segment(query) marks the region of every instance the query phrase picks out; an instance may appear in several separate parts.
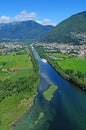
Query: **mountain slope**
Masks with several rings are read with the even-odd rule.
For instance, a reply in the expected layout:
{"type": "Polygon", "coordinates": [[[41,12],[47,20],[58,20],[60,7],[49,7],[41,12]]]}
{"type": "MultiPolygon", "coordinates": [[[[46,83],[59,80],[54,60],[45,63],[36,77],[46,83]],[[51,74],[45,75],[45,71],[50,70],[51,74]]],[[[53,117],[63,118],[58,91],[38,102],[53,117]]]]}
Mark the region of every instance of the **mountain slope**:
{"type": "Polygon", "coordinates": [[[52,30],[53,26],[49,25],[45,26],[42,25],[37,23],[37,22],[30,20],[28,21],[16,22],[4,24],[0,24],[0,40],[8,39],[11,40],[9,39],[22,40],[38,40],[44,37],[46,34],[47,33],[52,30]]]}
{"type": "Polygon", "coordinates": [[[86,43],[86,11],[79,13],[72,16],[65,20],[59,24],[45,37],[44,41],[49,42],[53,42],[64,43],[81,44],[86,43]]]}

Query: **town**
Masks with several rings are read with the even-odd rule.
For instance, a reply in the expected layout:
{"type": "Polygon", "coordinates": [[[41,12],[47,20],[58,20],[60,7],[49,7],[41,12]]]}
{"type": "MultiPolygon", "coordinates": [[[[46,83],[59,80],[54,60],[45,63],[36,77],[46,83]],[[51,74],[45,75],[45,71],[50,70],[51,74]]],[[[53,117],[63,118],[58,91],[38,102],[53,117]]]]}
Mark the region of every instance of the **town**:
{"type": "Polygon", "coordinates": [[[8,54],[12,51],[14,50],[14,51],[18,49],[22,49],[23,47],[27,47],[23,44],[21,43],[23,42],[1,42],[0,45],[0,55],[3,55],[8,54]]]}
{"type": "Polygon", "coordinates": [[[43,46],[46,50],[48,52],[53,52],[57,51],[55,52],[59,51],[58,52],[71,54],[75,56],[84,57],[86,57],[86,44],[82,45],[73,45],[65,44],[51,43],[46,43],[48,44],[44,43],[38,43],[35,45],[39,46],[43,46]]]}
{"type": "MultiPolygon", "coordinates": [[[[49,54],[49,52],[52,53],[50,52],[54,52],[57,51],[55,52],[59,51],[58,52],[71,54],[75,56],[84,57],[86,57],[86,44],[82,45],[73,45],[65,44],[51,43],[38,43],[35,45],[39,46],[43,46],[49,54]]],[[[21,42],[1,42],[0,45],[0,55],[9,54],[10,51],[13,50],[18,49],[22,49],[24,47],[28,47],[21,42]]]]}

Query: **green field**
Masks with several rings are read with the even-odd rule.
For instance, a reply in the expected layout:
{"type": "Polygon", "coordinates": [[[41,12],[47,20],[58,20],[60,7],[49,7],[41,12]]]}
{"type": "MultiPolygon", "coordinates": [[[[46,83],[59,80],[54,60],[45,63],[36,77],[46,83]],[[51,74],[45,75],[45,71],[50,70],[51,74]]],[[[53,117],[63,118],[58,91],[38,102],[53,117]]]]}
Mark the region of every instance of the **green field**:
{"type": "Polygon", "coordinates": [[[15,80],[19,78],[26,77],[30,76],[32,74],[33,70],[33,68],[30,56],[29,56],[26,54],[17,55],[13,53],[11,53],[11,54],[3,56],[0,57],[0,69],[1,67],[0,74],[0,78],[1,80],[10,79],[15,80]],[[13,69],[15,67],[19,69],[15,71],[11,71],[12,67],[13,69]]]}
{"type": "Polygon", "coordinates": [[[58,61],[57,59],[56,62],[57,62],[60,67],[61,65],[61,67],[63,70],[70,69],[74,70],[75,72],[80,71],[83,73],[85,73],[86,71],[86,59],[85,58],[75,57],[71,56],[67,54],[57,53],[53,53],[49,55],[51,56],[55,56],[53,57],[58,58],[58,61]],[[63,58],[63,60],[59,60],[60,59],[59,58],[63,58]]]}
{"type": "Polygon", "coordinates": [[[66,70],[67,69],[71,69],[75,71],[75,72],[80,71],[83,73],[86,73],[86,59],[78,58],[69,58],[71,59],[67,59],[60,61],[58,61],[59,67],[60,65],[62,69],[66,70]]]}
{"type": "Polygon", "coordinates": [[[70,56],[68,54],[56,53],[51,53],[50,56],[54,56],[56,58],[68,58],[70,56]]]}

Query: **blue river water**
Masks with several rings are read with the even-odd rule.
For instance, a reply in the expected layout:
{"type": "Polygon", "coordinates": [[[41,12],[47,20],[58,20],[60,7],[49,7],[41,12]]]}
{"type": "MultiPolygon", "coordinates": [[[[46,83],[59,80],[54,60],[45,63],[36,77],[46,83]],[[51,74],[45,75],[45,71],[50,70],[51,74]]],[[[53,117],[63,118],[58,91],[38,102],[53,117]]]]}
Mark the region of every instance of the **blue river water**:
{"type": "Polygon", "coordinates": [[[40,83],[38,89],[38,94],[35,99],[34,101],[34,105],[29,109],[23,117],[23,118],[18,121],[12,129],[13,130],[86,130],[86,93],[84,92],[76,86],[75,86],[61,77],[47,62],[45,63],[43,62],[35,50],[33,50],[35,57],[38,60],[40,68],[40,83]],[[58,88],[54,94],[52,99],[50,102],[44,99],[43,94],[43,92],[52,84],[54,84],[58,86],[58,88]],[[37,124],[35,122],[38,120],[40,112],[44,113],[44,117],[42,119],[41,118],[37,124]]]}

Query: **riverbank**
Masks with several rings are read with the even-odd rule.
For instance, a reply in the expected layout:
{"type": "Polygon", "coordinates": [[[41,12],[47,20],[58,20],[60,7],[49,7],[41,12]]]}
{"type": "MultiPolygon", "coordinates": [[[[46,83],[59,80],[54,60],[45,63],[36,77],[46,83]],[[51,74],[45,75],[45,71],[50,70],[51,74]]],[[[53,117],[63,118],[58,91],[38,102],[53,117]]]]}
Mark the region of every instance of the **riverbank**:
{"type": "Polygon", "coordinates": [[[9,97],[4,100],[0,103],[0,122],[1,120],[0,125],[0,130],[10,130],[10,126],[15,125],[15,122],[21,118],[22,118],[22,117],[25,113],[33,104],[34,99],[35,95],[34,94],[31,98],[29,92],[27,93],[21,93],[17,95],[9,97]]]}
{"type": "MultiPolygon", "coordinates": [[[[86,81],[82,80],[84,81],[80,81],[76,76],[76,75],[71,74],[73,73],[68,74],[61,68],[62,67],[55,63],[54,65],[54,61],[53,61],[50,59],[48,59],[48,63],[52,66],[54,70],[58,72],[63,78],[69,81],[80,88],[82,90],[86,92],[86,84],[83,82],[86,82],[86,81]]],[[[70,69],[69,71],[71,71],[70,69]]]]}
{"type": "MultiPolygon", "coordinates": [[[[64,57],[67,58],[64,60],[67,60],[69,58],[71,62],[73,61],[73,63],[71,63],[70,62],[71,68],[68,67],[68,69],[67,66],[69,62],[67,63],[65,67],[66,67],[66,69],[63,68],[64,64],[64,63],[60,65],[59,66],[59,62],[63,62],[63,60],[59,60],[61,61],[53,59],[49,56],[50,55],[49,54],[46,54],[46,49],[44,49],[44,48],[40,46],[41,47],[37,47],[35,44],[35,48],[38,53],[39,54],[41,58],[45,58],[48,62],[54,69],[56,71],[64,78],[80,88],[84,91],[86,91],[86,74],[81,71],[78,71],[82,69],[79,69],[81,66],[83,71],[83,67],[78,64],[80,62],[81,64],[80,60],[78,61],[79,58],[75,58],[75,64],[72,57],[70,59],[70,55],[69,57],[68,55],[64,57]],[[76,72],[74,68],[74,71],[72,65],[76,65],[78,69],[76,72]]],[[[53,56],[53,53],[50,53],[51,56],[52,54],[53,56]]],[[[58,56],[58,53],[57,54],[58,56]]],[[[85,66],[84,67],[85,69],[85,66]]]]}

